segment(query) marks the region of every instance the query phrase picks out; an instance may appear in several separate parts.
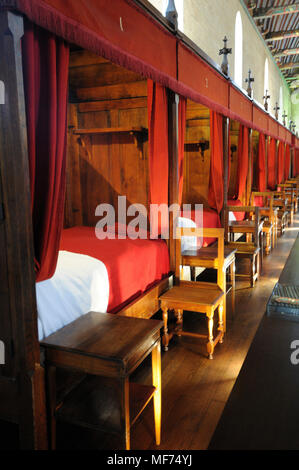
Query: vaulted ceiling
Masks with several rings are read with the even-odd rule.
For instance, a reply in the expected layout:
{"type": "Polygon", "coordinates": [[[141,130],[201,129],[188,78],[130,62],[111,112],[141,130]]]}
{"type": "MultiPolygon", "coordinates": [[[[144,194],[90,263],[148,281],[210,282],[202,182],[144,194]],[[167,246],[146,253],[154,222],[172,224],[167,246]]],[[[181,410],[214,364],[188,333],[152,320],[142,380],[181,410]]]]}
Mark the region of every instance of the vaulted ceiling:
{"type": "Polygon", "coordinates": [[[291,89],[298,88],[299,84],[299,0],[247,0],[246,3],[249,11],[266,42],[278,66],[285,77],[291,89]]]}

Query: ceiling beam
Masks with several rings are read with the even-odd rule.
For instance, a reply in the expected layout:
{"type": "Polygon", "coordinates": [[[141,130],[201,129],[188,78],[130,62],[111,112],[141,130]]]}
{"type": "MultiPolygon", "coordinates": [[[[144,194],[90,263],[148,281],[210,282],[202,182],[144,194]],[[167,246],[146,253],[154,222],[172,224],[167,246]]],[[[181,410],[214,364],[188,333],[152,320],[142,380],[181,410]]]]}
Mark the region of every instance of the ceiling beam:
{"type": "Polygon", "coordinates": [[[290,62],[286,64],[281,65],[277,64],[279,67],[281,71],[290,69],[299,68],[299,63],[298,61],[296,62],[290,62]]]}
{"type": "Polygon", "coordinates": [[[254,20],[260,20],[279,15],[290,14],[299,12],[299,3],[296,3],[291,5],[267,8],[263,8],[255,9],[252,16],[253,16],[254,20]]]}
{"type": "Polygon", "coordinates": [[[297,74],[296,74],[292,76],[287,76],[285,77],[286,81],[298,80],[299,79],[299,75],[297,74]]]}
{"type": "Polygon", "coordinates": [[[299,54],[299,48],[294,48],[290,49],[285,49],[277,52],[273,54],[274,59],[275,58],[284,57],[286,56],[299,54]]]}
{"type": "Polygon", "coordinates": [[[267,33],[265,37],[265,41],[269,42],[270,41],[288,39],[295,37],[299,37],[299,31],[297,28],[296,30],[288,31],[282,31],[267,33]]]}

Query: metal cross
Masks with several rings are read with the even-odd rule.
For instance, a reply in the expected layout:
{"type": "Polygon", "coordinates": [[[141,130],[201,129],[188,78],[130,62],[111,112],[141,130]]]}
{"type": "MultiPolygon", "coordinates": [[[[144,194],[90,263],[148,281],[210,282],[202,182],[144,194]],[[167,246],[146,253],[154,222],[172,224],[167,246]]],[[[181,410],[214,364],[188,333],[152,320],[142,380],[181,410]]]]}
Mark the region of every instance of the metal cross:
{"type": "Polygon", "coordinates": [[[175,31],[179,30],[178,29],[178,15],[174,1],[175,0],[169,0],[168,3],[168,5],[166,11],[166,17],[169,22],[174,26],[175,31]]]}
{"type": "Polygon", "coordinates": [[[264,103],[264,107],[267,112],[268,110],[268,99],[270,99],[270,95],[268,95],[268,90],[266,90],[264,97],[263,95],[264,103]]]}
{"type": "Polygon", "coordinates": [[[280,109],[279,105],[278,107],[278,102],[276,102],[276,104],[274,108],[273,108],[275,112],[275,117],[277,121],[278,119],[278,112],[280,109]]]}
{"type": "Polygon", "coordinates": [[[282,114],[283,121],[283,125],[286,126],[286,122],[287,114],[286,115],[285,110],[283,116],[282,114]]]}
{"type": "Polygon", "coordinates": [[[252,97],[252,88],[251,83],[254,82],[254,78],[251,76],[251,72],[252,73],[250,69],[249,68],[248,74],[248,78],[245,79],[245,83],[248,83],[247,92],[249,97],[252,97]]]}
{"type": "Polygon", "coordinates": [[[292,120],[290,120],[289,125],[289,129],[292,130],[292,127],[294,123],[292,120]]]}
{"type": "Polygon", "coordinates": [[[223,60],[221,65],[221,69],[224,74],[228,76],[229,74],[229,70],[228,57],[227,59],[228,54],[232,54],[232,48],[227,48],[227,42],[228,40],[226,36],[223,38],[224,46],[223,48],[219,50],[219,55],[223,55],[223,60]]]}

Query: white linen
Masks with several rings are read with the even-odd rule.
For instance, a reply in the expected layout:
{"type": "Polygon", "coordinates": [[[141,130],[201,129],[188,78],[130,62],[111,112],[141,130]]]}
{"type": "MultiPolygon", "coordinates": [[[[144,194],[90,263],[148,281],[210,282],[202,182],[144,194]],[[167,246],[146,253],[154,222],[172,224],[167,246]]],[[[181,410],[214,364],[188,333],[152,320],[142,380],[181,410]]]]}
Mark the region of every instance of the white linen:
{"type": "Polygon", "coordinates": [[[90,311],[107,312],[109,297],[109,280],[107,270],[104,263],[90,256],[64,251],[60,250],[56,270],[54,276],[50,279],[42,282],[36,283],[36,290],[38,317],[38,332],[40,341],[46,337],[90,311]]]}
{"type": "MultiPolygon", "coordinates": [[[[197,238],[195,237],[189,237],[183,236],[181,239],[181,253],[182,253],[187,250],[197,249],[197,238]]],[[[179,217],[178,219],[177,226],[181,228],[196,228],[196,224],[192,219],[183,217],[179,217]]]]}
{"type": "MultiPolygon", "coordinates": [[[[189,237],[183,236],[181,239],[181,253],[188,250],[193,250],[197,249],[197,237],[189,237]]],[[[183,217],[179,217],[177,225],[178,227],[187,228],[196,228],[196,223],[192,219],[183,217]]],[[[191,270],[189,266],[181,266],[181,271],[180,276],[182,280],[191,281],[191,270]]],[[[206,268],[195,267],[195,275],[196,277],[203,272],[206,268]]]]}

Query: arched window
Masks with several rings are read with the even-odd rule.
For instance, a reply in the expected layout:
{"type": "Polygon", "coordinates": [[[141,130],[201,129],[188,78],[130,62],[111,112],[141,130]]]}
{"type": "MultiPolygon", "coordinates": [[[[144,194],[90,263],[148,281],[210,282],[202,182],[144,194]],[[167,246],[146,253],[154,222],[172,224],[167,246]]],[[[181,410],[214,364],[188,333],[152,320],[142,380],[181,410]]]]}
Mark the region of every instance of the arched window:
{"type": "MultiPolygon", "coordinates": [[[[175,5],[178,13],[178,29],[182,32],[184,32],[184,0],[174,0],[175,5]]],[[[167,8],[169,1],[169,0],[164,0],[163,9],[164,16],[166,13],[167,8]]]]}
{"type": "Polygon", "coordinates": [[[266,93],[266,89],[269,93],[269,65],[267,57],[265,61],[264,72],[264,94],[266,93]]]}
{"type": "Polygon", "coordinates": [[[243,37],[242,22],[241,15],[240,11],[238,11],[236,16],[235,27],[235,49],[234,72],[234,79],[237,84],[241,87],[242,87],[242,83],[243,61],[243,37]]]}

